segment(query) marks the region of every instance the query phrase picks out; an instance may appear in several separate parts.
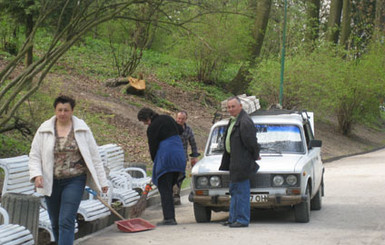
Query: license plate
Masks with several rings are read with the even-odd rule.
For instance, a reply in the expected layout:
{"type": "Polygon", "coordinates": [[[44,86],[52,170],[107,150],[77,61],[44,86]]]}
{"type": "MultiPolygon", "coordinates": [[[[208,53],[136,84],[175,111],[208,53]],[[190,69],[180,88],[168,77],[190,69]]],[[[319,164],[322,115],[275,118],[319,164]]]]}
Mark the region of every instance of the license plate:
{"type": "Polygon", "coordinates": [[[250,202],[254,202],[259,203],[268,202],[268,196],[265,194],[251,194],[250,197],[250,202]]]}

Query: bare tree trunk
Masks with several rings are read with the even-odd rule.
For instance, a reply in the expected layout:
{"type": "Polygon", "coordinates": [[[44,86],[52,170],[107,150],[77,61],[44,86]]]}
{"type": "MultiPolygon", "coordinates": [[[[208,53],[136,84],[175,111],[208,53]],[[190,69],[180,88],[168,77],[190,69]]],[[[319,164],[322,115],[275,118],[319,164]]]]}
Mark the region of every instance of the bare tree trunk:
{"type": "Polygon", "coordinates": [[[377,30],[378,33],[380,33],[384,34],[385,30],[385,0],[377,0],[376,3],[376,11],[375,22],[375,26],[377,30]]]}
{"type": "Polygon", "coordinates": [[[227,89],[234,94],[244,93],[247,89],[251,80],[249,68],[255,66],[256,60],[259,56],[262,48],[267,26],[269,18],[272,1],[270,0],[255,0],[251,5],[257,6],[253,30],[252,32],[254,41],[250,47],[250,54],[249,63],[242,65],[238,71],[237,75],[233,79],[228,85],[227,89]]]}
{"type": "Polygon", "coordinates": [[[343,0],[332,0],[331,2],[329,19],[328,24],[328,41],[336,43],[338,43],[339,32],[341,20],[341,15],[343,0]]]}
{"type": "Polygon", "coordinates": [[[307,13],[308,23],[307,32],[305,38],[309,43],[316,41],[319,35],[319,27],[320,21],[319,17],[320,9],[320,0],[308,0],[310,1],[306,1],[307,5],[307,13]]]}
{"type": "Polygon", "coordinates": [[[351,8],[352,0],[343,0],[342,19],[341,30],[341,34],[340,41],[341,45],[344,45],[347,49],[351,30],[351,8]]]}
{"type": "Polygon", "coordinates": [[[263,1],[258,1],[257,6],[255,19],[253,33],[253,38],[255,41],[251,46],[251,65],[254,65],[256,58],[258,58],[260,54],[262,48],[265,35],[268,22],[270,13],[271,5],[272,0],[261,0],[263,1]]]}
{"type": "MultiPolygon", "coordinates": [[[[34,23],[33,22],[33,18],[32,14],[28,14],[26,17],[26,31],[25,35],[27,40],[33,30],[34,23]]],[[[27,67],[33,63],[33,46],[31,46],[28,50],[26,54],[25,61],[25,63],[26,67],[27,67]]]]}

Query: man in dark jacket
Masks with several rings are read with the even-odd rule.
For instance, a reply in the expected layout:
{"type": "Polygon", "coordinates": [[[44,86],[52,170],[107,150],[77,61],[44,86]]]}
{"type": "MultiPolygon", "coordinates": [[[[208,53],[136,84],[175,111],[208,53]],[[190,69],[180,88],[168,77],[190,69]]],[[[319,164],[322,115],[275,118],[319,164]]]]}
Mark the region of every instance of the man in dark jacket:
{"type": "Polygon", "coordinates": [[[228,221],[223,224],[232,227],[248,227],[250,220],[250,179],[253,174],[255,174],[259,167],[256,162],[259,158],[259,147],[257,142],[255,126],[248,114],[242,109],[242,105],[240,99],[237,97],[233,97],[227,100],[227,109],[231,117],[228,124],[225,136],[225,150],[222,159],[220,170],[230,170],[230,184],[229,189],[231,197],[229,217],[228,221]]]}

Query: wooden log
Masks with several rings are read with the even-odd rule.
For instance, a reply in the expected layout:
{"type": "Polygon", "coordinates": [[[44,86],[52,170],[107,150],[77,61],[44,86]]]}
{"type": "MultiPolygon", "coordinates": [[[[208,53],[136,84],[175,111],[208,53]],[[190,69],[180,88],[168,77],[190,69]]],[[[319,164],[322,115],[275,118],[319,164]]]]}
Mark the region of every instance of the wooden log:
{"type": "Polygon", "coordinates": [[[116,87],[130,83],[129,82],[129,81],[127,77],[123,77],[121,78],[113,78],[109,79],[105,82],[105,86],[110,87],[116,87]]]}
{"type": "Polygon", "coordinates": [[[9,223],[14,224],[18,224],[23,226],[27,228],[32,234],[34,238],[34,241],[38,241],[38,233],[40,201],[40,198],[35,196],[25,194],[15,193],[5,193],[2,198],[2,207],[6,209],[9,215],[9,223]]]}

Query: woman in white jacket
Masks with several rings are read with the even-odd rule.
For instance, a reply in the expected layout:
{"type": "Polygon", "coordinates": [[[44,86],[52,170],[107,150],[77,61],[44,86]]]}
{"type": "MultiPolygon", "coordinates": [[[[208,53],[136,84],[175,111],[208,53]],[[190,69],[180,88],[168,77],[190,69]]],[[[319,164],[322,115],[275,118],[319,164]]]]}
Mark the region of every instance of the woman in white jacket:
{"type": "Polygon", "coordinates": [[[75,105],[75,100],[66,96],[59,96],[54,100],[55,116],[44,122],[37,131],[33,140],[29,157],[30,181],[34,182],[37,192],[45,196],[48,210],[56,242],[60,245],[69,244],[73,244],[74,239],[75,221],[76,216],[84,190],[86,184],[104,193],[108,192],[108,184],[103,165],[100,158],[95,140],[91,131],[85,122],[77,117],[73,116],[73,112],[75,105]]]}

